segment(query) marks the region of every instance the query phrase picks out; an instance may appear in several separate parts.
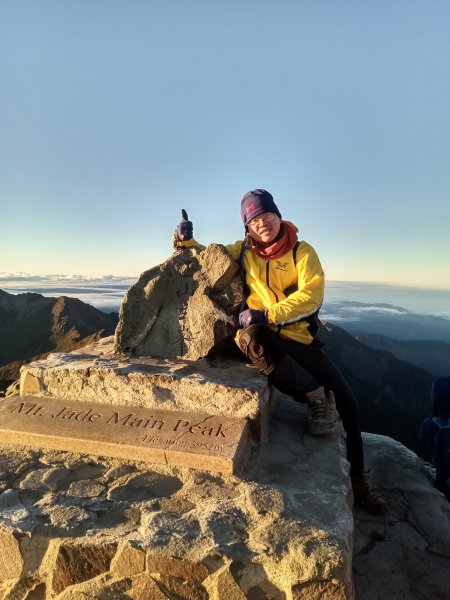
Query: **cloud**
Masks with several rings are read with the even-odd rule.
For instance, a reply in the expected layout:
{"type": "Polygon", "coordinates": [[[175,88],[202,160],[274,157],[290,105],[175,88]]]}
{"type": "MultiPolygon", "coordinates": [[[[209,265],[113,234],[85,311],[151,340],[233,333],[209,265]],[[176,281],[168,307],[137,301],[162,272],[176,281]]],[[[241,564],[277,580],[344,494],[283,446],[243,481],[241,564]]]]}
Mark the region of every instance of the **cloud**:
{"type": "Polygon", "coordinates": [[[0,272],[0,285],[8,285],[12,286],[17,284],[22,284],[26,286],[32,283],[40,282],[48,286],[56,284],[79,285],[83,285],[87,283],[94,284],[108,284],[131,285],[136,279],[136,277],[128,276],[116,276],[112,275],[96,276],[73,275],[57,274],[42,274],[12,273],[0,272]]]}
{"type": "Polygon", "coordinates": [[[98,277],[93,277],[77,275],[49,275],[45,274],[39,275],[31,275],[24,273],[0,273],[0,288],[9,293],[17,294],[30,292],[42,294],[47,297],[67,296],[79,299],[105,312],[117,312],[129,287],[136,281],[136,277],[121,277],[109,275],[98,277]]]}
{"type": "Polygon", "coordinates": [[[369,305],[365,306],[344,306],[340,308],[344,312],[362,313],[361,314],[367,313],[388,314],[392,315],[397,314],[397,315],[406,314],[411,311],[408,311],[399,307],[391,306],[369,305]]]}
{"type": "MultiPolygon", "coordinates": [[[[450,292],[397,287],[388,285],[353,282],[327,282],[326,297],[321,313],[321,319],[339,322],[353,322],[378,316],[382,318],[406,316],[413,314],[423,314],[439,316],[450,320],[450,292]]],[[[0,272],[0,289],[10,293],[34,292],[53,297],[63,295],[75,297],[104,311],[117,311],[126,292],[138,279],[134,276],[116,276],[108,274],[101,276],[69,275],[65,274],[31,274],[20,272],[0,272]]]]}
{"type": "Polygon", "coordinates": [[[382,303],[365,304],[360,302],[344,301],[331,301],[325,303],[320,314],[320,318],[324,321],[331,321],[337,323],[342,323],[361,322],[369,318],[403,316],[416,314],[400,307],[382,303]]]}

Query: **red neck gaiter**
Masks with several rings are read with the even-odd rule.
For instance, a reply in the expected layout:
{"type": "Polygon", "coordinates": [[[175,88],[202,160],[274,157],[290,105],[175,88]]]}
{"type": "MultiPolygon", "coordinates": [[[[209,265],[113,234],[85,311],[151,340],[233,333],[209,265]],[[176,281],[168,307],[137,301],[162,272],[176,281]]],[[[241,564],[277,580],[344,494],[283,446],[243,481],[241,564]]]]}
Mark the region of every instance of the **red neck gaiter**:
{"type": "Polygon", "coordinates": [[[288,221],[281,221],[280,233],[275,241],[270,246],[264,247],[260,245],[250,237],[250,241],[252,250],[254,252],[260,257],[267,260],[273,260],[281,257],[293,249],[298,239],[297,233],[298,229],[295,225],[288,221]]]}

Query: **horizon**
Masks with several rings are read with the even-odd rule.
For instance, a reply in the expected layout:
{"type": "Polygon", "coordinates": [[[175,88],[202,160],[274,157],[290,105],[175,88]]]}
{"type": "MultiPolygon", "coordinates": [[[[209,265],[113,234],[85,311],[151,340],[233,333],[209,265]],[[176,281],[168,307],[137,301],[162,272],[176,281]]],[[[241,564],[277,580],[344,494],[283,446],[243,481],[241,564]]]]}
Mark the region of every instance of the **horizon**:
{"type": "MultiPolygon", "coordinates": [[[[12,294],[30,293],[39,293],[47,297],[57,297],[62,295],[77,298],[103,311],[118,311],[127,290],[137,281],[139,276],[121,277],[108,275],[96,278],[71,275],[31,275],[28,279],[23,275],[15,274],[15,278],[11,278],[11,273],[0,273],[0,289],[12,294]]],[[[328,309],[334,303],[350,302],[371,305],[376,310],[377,306],[385,304],[394,307],[398,307],[418,314],[435,316],[450,320],[450,290],[395,285],[375,282],[355,282],[331,280],[327,282],[325,290],[324,309],[328,309]]]]}
{"type": "Polygon", "coordinates": [[[199,243],[230,243],[243,237],[239,200],[249,190],[260,186],[271,191],[283,217],[299,226],[300,236],[316,249],[329,281],[381,282],[391,285],[450,290],[450,202],[450,80],[442,75],[450,70],[450,3],[439,0],[429,4],[416,0],[372,4],[330,0],[270,2],[212,3],[206,0],[136,3],[97,0],[87,3],[62,3],[56,0],[6,0],[0,7],[0,41],[2,88],[0,103],[0,216],[4,225],[0,243],[0,271],[29,273],[139,273],[165,260],[171,249],[171,236],[186,208],[199,243]]]}
{"type": "MultiPolygon", "coordinates": [[[[94,274],[70,273],[18,272],[6,272],[0,272],[0,289],[4,281],[10,286],[17,283],[19,286],[21,281],[29,282],[33,281],[37,282],[41,281],[54,282],[64,281],[73,282],[93,281],[106,282],[137,280],[143,272],[132,274],[114,274],[110,273],[94,274]]],[[[326,285],[331,285],[335,283],[353,285],[372,285],[390,288],[394,287],[428,291],[445,292],[450,292],[450,285],[447,287],[436,287],[418,283],[417,285],[399,282],[364,280],[330,279],[326,278],[326,285]]],[[[151,269],[161,263],[150,266],[147,270],[151,269]]]]}

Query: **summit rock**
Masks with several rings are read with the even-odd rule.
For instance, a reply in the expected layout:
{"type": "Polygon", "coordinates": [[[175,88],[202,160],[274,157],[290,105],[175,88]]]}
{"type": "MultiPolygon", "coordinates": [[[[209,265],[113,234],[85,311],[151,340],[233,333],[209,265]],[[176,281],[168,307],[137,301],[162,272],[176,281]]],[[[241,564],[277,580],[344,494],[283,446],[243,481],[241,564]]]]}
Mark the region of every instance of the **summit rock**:
{"type": "Polygon", "coordinates": [[[212,244],[200,252],[190,249],[178,250],[164,263],[144,272],[136,283],[128,290],[120,310],[120,319],[115,336],[115,351],[119,353],[128,352],[137,356],[148,356],[159,358],[196,360],[205,356],[215,345],[233,334],[238,325],[238,315],[242,298],[242,284],[239,267],[222,245],[212,244]]]}

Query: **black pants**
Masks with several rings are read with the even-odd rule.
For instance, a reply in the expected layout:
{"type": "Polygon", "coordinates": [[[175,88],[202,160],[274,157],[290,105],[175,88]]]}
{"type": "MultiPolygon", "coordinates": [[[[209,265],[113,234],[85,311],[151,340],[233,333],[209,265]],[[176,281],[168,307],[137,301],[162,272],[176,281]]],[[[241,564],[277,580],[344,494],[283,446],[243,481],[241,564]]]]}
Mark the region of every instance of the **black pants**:
{"type": "Polygon", "coordinates": [[[328,390],[332,390],[335,396],[336,405],[346,433],[347,459],[351,466],[351,475],[360,475],[364,469],[363,448],[361,434],[361,426],[359,405],[349,385],[342,374],[319,345],[307,345],[284,339],[264,325],[253,325],[245,329],[246,337],[248,344],[240,344],[241,348],[261,371],[261,365],[267,365],[266,372],[272,368],[267,380],[283,393],[290,395],[297,401],[302,402],[306,401],[304,394],[321,386],[328,390]],[[280,364],[287,354],[297,363],[295,382],[295,390],[292,385],[292,379],[287,381],[283,374],[280,364]]]}

